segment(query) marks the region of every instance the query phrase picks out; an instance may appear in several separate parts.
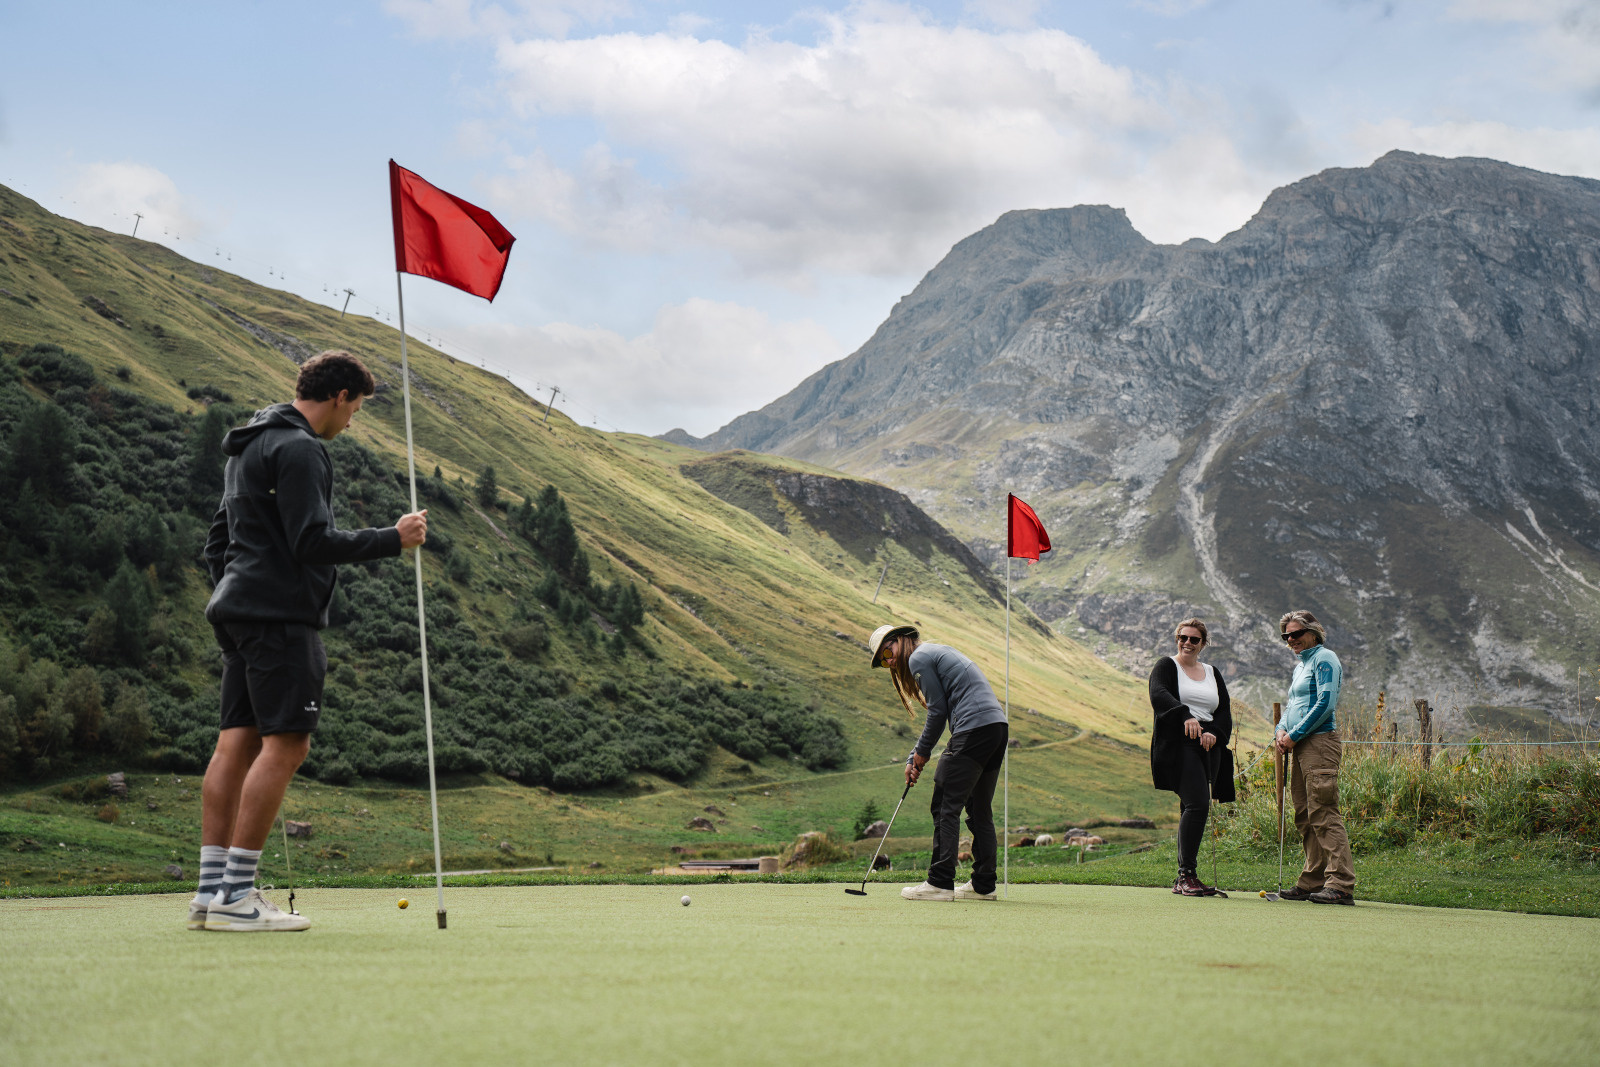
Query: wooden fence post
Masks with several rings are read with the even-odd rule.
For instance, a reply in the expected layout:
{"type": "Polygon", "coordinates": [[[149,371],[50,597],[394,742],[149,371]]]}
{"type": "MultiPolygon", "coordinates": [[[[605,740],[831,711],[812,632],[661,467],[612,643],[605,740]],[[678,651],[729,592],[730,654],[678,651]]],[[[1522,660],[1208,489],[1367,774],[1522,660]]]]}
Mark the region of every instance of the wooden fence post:
{"type": "Polygon", "coordinates": [[[1422,763],[1425,768],[1431,767],[1432,720],[1431,707],[1426,699],[1416,699],[1414,703],[1418,715],[1422,763]]]}

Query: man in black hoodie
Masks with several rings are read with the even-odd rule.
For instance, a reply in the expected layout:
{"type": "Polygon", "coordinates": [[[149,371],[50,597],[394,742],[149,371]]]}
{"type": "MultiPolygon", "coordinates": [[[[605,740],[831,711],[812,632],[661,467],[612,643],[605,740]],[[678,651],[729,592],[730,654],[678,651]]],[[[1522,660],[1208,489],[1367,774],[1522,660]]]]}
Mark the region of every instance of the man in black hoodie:
{"type": "Polygon", "coordinates": [[[288,785],[309,750],[310,736],[318,724],[327,659],[317,632],[326,626],[339,564],[396,556],[426,540],[426,511],[405,515],[391,528],[339,531],[331,512],[332,465],[321,442],[338,436],[376,388],[372,374],[349,352],[332,349],[309,359],[300,369],[294,402],[270,406],[224,438],[225,490],[206,543],[205,559],[216,588],[206,610],[223,655],[220,736],[204,780],[199,890],[189,906],[188,928],[232,931],[301,930],[310,924],[303,916],[283,913],[254,886],[257,864],[288,785]]]}

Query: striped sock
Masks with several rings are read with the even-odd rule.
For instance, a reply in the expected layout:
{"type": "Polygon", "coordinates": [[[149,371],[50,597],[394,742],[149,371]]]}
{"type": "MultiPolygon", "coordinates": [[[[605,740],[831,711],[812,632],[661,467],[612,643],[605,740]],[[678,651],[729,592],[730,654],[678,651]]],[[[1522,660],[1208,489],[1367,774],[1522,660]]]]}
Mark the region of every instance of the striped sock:
{"type": "Polygon", "coordinates": [[[197,894],[202,897],[213,896],[222,886],[228,851],[226,846],[202,845],[200,850],[199,879],[197,894]]]}
{"type": "Polygon", "coordinates": [[[224,899],[226,903],[231,903],[245,896],[253,886],[261,851],[230,847],[227,851],[226,867],[221,888],[225,895],[224,899]]]}

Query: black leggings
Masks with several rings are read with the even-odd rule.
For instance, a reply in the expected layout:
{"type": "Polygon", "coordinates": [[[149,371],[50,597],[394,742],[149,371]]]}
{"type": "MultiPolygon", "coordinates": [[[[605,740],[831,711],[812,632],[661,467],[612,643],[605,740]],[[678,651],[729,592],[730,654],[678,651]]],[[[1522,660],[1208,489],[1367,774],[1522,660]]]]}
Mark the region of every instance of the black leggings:
{"type": "Polygon", "coordinates": [[[1179,871],[1192,873],[1196,872],[1198,856],[1208,817],[1210,797],[1210,777],[1214,777],[1219,765],[1219,747],[1214,745],[1209,753],[1203,751],[1198,740],[1186,740],[1181,749],[1181,767],[1178,794],[1180,800],[1179,845],[1179,871]]]}

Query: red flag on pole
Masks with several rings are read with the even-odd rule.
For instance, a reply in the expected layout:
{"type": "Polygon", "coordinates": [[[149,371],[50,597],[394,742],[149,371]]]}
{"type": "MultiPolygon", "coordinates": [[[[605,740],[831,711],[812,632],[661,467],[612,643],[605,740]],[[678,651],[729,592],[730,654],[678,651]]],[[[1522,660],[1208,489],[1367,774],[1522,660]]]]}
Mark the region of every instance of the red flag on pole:
{"type": "Polygon", "coordinates": [[[434,186],[389,160],[396,263],[396,271],[428,277],[492,301],[500,287],[514,237],[488,212],[434,186]]]}
{"type": "Polygon", "coordinates": [[[1042,552],[1051,550],[1051,543],[1043,525],[1032,508],[1024,501],[1012,494],[1008,494],[1008,557],[1023,558],[1038,561],[1042,552]]]}

